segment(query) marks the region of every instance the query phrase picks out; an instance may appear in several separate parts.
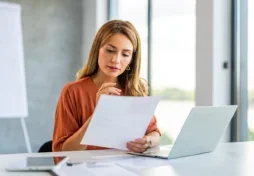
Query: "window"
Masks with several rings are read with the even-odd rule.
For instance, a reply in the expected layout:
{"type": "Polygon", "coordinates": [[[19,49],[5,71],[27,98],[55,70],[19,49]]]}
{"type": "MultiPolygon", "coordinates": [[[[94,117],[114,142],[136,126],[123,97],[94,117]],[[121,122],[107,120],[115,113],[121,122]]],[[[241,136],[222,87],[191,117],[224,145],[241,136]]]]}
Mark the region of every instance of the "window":
{"type": "Polygon", "coordinates": [[[131,22],[136,28],[140,36],[142,45],[141,47],[142,49],[141,74],[140,72],[141,77],[147,80],[148,76],[147,75],[148,68],[147,45],[148,38],[147,36],[148,32],[147,21],[148,0],[127,0],[129,1],[123,0],[119,0],[117,1],[112,1],[113,5],[116,9],[111,9],[117,11],[112,14],[116,14],[109,20],[117,19],[126,20],[131,22]]]}
{"type": "Polygon", "coordinates": [[[159,126],[163,135],[162,136],[161,144],[175,143],[174,142],[192,107],[195,106],[195,60],[196,21],[195,10],[196,0],[161,0],[159,1],[152,1],[152,59],[151,72],[152,94],[161,96],[162,100],[156,110],[156,118],[157,116],[159,126]]]}
{"type": "Polygon", "coordinates": [[[253,0],[249,0],[248,3],[248,100],[249,104],[248,109],[248,116],[249,140],[254,140],[254,49],[253,51],[254,43],[254,22],[253,18],[254,14],[254,2],[253,0]]]}

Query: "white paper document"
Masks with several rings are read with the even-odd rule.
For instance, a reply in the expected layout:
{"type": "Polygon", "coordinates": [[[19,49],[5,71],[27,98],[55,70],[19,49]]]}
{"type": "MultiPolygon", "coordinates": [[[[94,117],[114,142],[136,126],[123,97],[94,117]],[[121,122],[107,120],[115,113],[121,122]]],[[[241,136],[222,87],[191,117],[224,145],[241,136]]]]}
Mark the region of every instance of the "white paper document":
{"type": "Polygon", "coordinates": [[[102,95],[99,100],[90,123],[86,132],[80,144],[99,146],[118,149],[127,150],[126,145],[127,142],[143,137],[152,118],[159,101],[159,97],[150,96],[144,97],[122,96],[116,96],[102,95]]]}
{"type": "Polygon", "coordinates": [[[83,175],[90,176],[120,176],[118,175],[125,176],[138,176],[137,174],[122,167],[112,163],[82,163],[84,164],[80,164],[71,166],[60,167],[56,169],[53,170],[54,173],[60,176],[85,176],[83,175]]]}
{"type": "Polygon", "coordinates": [[[169,164],[169,160],[154,158],[139,156],[135,156],[137,157],[130,158],[120,159],[113,161],[114,163],[130,171],[138,173],[144,169],[148,169],[148,168],[164,166],[169,164]]]}

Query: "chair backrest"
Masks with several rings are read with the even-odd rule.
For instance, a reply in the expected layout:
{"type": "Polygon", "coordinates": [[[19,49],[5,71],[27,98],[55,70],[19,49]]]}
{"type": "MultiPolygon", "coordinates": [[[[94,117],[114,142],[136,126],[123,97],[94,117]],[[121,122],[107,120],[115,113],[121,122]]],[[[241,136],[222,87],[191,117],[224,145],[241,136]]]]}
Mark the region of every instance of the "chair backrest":
{"type": "Polygon", "coordinates": [[[41,152],[39,153],[44,152],[52,152],[52,141],[48,141],[44,143],[40,148],[38,152],[41,152]]]}

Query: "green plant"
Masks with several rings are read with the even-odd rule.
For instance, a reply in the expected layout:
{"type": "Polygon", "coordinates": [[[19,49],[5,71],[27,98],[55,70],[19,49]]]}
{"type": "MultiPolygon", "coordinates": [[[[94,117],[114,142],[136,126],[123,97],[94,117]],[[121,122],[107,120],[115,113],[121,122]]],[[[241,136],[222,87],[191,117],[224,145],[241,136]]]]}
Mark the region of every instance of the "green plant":
{"type": "Polygon", "coordinates": [[[164,131],[165,132],[161,132],[160,145],[169,145],[173,143],[173,141],[169,134],[168,134],[164,131]]]}
{"type": "Polygon", "coordinates": [[[248,137],[249,141],[254,141],[254,131],[249,130],[249,132],[248,137]]]}
{"type": "Polygon", "coordinates": [[[249,104],[250,104],[254,105],[254,90],[248,90],[248,94],[249,104]]]}
{"type": "Polygon", "coordinates": [[[155,95],[159,96],[164,100],[186,100],[193,101],[194,99],[194,91],[188,91],[176,88],[172,88],[168,87],[169,88],[160,89],[156,89],[152,91],[153,95],[155,95]]]}

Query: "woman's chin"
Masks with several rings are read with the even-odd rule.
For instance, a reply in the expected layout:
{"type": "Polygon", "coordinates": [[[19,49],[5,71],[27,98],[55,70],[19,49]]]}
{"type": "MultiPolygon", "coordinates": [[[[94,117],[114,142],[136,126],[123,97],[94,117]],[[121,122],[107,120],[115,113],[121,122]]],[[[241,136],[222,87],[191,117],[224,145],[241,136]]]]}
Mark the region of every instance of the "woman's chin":
{"type": "Polygon", "coordinates": [[[109,72],[111,73],[107,73],[105,74],[109,77],[115,78],[119,76],[121,74],[114,72],[109,72]]]}

